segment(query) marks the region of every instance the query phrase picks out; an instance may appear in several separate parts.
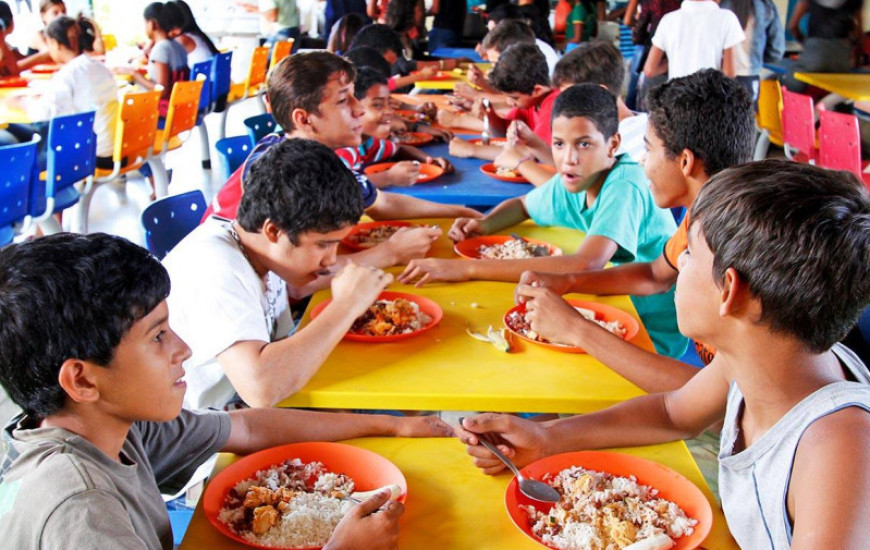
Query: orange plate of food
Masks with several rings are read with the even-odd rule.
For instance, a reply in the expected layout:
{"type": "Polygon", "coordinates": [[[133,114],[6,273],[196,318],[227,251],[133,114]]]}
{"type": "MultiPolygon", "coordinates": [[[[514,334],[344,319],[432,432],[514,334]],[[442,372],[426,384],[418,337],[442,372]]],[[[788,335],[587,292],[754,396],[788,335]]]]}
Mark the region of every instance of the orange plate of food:
{"type": "MultiPolygon", "coordinates": [[[[576,308],[594,311],[596,321],[608,323],[617,321],[625,331],[623,339],[628,341],[635,337],[639,331],[639,321],[628,313],[615,307],[595,302],[588,302],[579,300],[570,299],[566,301],[576,308]]],[[[520,304],[508,310],[505,315],[503,321],[506,328],[520,338],[532,343],[558,351],[568,353],[587,353],[582,348],[568,345],[542,341],[529,337],[523,327],[525,311],[525,304],[520,304]]]]}
{"type": "Polygon", "coordinates": [[[349,248],[358,251],[365,250],[389,239],[391,235],[403,227],[414,227],[414,224],[404,221],[375,221],[360,223],[354,226],[345,238],[340,242],[349,248]]]}
{"type": "MultiPolygon", "coordinates": [[[[426,183],[434,180],[444,173],[444,169],[437,165],[425,163],[420,163],[420,170],[416,183],[426,183]]],[[[387,162],[368,166],[364,169],[364,173],[369,176],[373,174],[385,171],[389,169],[397,163],[393,162],[387,162]]],[[[406,163],[411,161],[402,161],[406,163]]]]}
{"type": "MultiPolygon", "coordinates": [[[[518,240],[513,237],[505,235],[489,235],[466,239],[455,244],[454,249],[455,253],[460,256],[467,259],[481,259],[480,247],[484,246],[504,245],[506,242],[518,240]]],[[[561,249],[549,243],[535,239],[523,238],[524,241],[536,247],[544,247],[546,250],[546,254],[539,254],[542,256],[548,255],[553,256],[563,255],[561,249]]]]}
{"type": "MultiPolygon", "coordinates": [[[[497,146],[504,146],[507,142],[507,138],[499,137],[490,138],[490,145],[497,146]]],[[[469,140],[469,143],[476,144],[482,144],[482,138],[473,139],[469,140]]]]}
{"type": "Polygon", "coordinates": [[[488,163],[481,166],[480,169],[483,173],[491,177],[502,181],[516,183],[528,183],[528,180],[518,172],[512,171],[505,175],[499,174],[496,167],[493,163],[488,163]]]}
{"type": "Polygon", "coordinates": [[[0,87],[5,88],[27,87],[28,82],[25,78],[18,76],[10,76],[6,77],[0,77],[0,87]]]}
{"type": "Polygon", "coordinates": [[[303,548],[307,550],[315,550],[321,546],[265,546],[246,539],[218,518],[231,490],[241,481],[253,479],[258,471],[282,464],[286,460],[297,458],[306,463],[317,461],[322,463],[328,472],[345,474],[355,481],[355,491],[367,491],[394,484],[401,488],[402,493],[398,500],[404,502],[407,494],[407,483],[401,471],[387,459],[371,451],[340,443],[306,442],[278,446],[251,454],[235,462],[223,470],[208,483],[203,498],[203,509],[207,518],[217,530],[229,538],[255,548],[303,548]]]}
{"type": "Polygon", "coordinates": [[[396,142],[399,145],[419,146],[427,144],[433,141],[435,137],[430,134],[417,132],[406,132],[404,133],[393,136],[392,140],[396,142]]]}
{"type": "Polygon", "coordinates": [[[404,109],[400,110],[393,110],[394,114],[402,119],[414,122],[420,121],[425,116],[424,114],[414,110],[407,110],[404,109]]]}
{"type": "MultiPolygon", "coordinates": [[[[710,531],[713,519],[711,505],[699,488],[677,472],[661,464],[635,456],[611,452],[593,451],[583,451],[554,455],[537,461],[521,469],[522,475],[539,480],[546,475],[556,476],[562,470],[575,466],[624,477],[635,476],[638,484],[650,486],[658,491],[658,497],[671,501],[678,505],[688,517],[697,520],[692,533],[676,538],[674,548],[680,550],[694,549],[703,543],[710,531]]],[[[534,526],[525,507],[529,506],[540,512],[546,513],[553,505],[529,499],[518,490],[517,482],[515,477],[508,485],[505,498],[507,512],[516,526],[525,534],[543,546],[548,546],[533,531],[534,526]]]]}
{"type": "Polygon", "coordinates": [[[52,63],[48,63],[44,64],[38,64],[30,68],[30,71],[36,74],[50,74],[58,71],[61,67],[61,65],[52,63]]]}
{"type": "MultiPolygon", "coordinates": [[[[428,316],[429,320],[416,329],[395,334],[376,335],[359,333],[350,331],[344,336],[344,340],[374,343],[384,343],[397,341],[416,336],[436,326],[441,320],[443,316],[443,311],[437,303],[425,297],[406,293],[386,291],[378,295],[378,301],[384,300],[393,301],[401,299],[416,305],[420,313],[428,316]]],[[[328,299],[320,303],[311,310],[311,320],[315,319],[332,300],[328,299]]],[[[388,316],[381,313],[374,316],[378,319],[386,319],[387,324],[392,324],[388,316]]],[[[371,312],[371,307],[362,318],[357,319],[355,325],[371,312]]]]}

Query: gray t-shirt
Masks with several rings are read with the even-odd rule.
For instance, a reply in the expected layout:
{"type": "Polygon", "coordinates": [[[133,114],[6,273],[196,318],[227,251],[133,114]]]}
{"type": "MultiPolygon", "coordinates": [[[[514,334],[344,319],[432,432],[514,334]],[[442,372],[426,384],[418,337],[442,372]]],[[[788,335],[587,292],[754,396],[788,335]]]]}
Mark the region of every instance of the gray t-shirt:
{"type": "Polygon", "coordinates": [[[153,64],[159,62],[167,64],[172,72],[173,71],[184,69],[188,65],[187,52],[184,46],[173,40],[162,40],[154,44],[149,56],[149,72],[153,75],[154,71],[153,64]]]}
{"type": "Polygon", "coordinates": [[[0,530],[5,548],[146,549],[172,549],[173,539],[169,519],[159,487],[176,488],[194,472],[195,468],[223,447],[230,434],[230,417],[224,412],[194,412],[183,410],[176,420],[164,423],[141,422],[133,425],[122,448],[120,462],[112,460],[86,439],[61,428],[39,428],[31,418],[22,415],[15,417],[2,434],[11,445],[7,462],[0,470],[0,530]]]}

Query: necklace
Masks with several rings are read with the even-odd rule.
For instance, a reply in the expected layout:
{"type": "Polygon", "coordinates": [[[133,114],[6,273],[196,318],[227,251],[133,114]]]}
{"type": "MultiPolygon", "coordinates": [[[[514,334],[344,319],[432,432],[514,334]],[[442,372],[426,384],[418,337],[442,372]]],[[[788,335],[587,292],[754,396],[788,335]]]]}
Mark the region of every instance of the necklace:
{"type": "MultiPolygon", "coordinates": [[[[274,339],[277,326],[277,321],[276,316],[277,304],[283,289],[283,285],[277,285],[277,288],[273,288],[273,279],[268,271],[260,278],[264,284],[264,295],[265,299],[264,318],[267,329],[274,339]]],[[[229,222],[229,230],[231,235],[245,259],[253,270],[259,276],[235,228],[235,222],[229,222]]]]}

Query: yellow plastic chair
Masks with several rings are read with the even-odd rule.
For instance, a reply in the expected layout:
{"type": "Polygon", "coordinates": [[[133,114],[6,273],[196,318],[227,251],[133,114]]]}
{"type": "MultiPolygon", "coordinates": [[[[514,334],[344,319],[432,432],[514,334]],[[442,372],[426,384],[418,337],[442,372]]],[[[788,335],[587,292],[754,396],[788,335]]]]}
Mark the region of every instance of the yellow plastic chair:
{"type": "Polygon", "coordinates": [[[766,158],[770,143],[782,147],[784,143],[782,132],[782,112],[783,104],[782,91],[778,79],[760,80],[759,95],[757,101],[756,124],[759,133],[753,158],[755,160],[762,160],[766,158]]]}
{"type": "Polygon", "coordinates": [[[291,55],[295,40],[292,38],[288,38],[287,40],[278,42],[275,43],[272,50],[272,57],[269,65],[268,74],[272,71],[277,64],[285,58],[291,55]]]}
{"type": "Polygon", "coordinates": [[[158,130],[154,138],[151,156],[148,160],[154,174],[155,188],[155,193],[158,198],[167,196],[169,180],[167,171],[165,167],[165,157],[167,152],[181,147],[185,140],[181,138],[181,134],[192,131],[196,125],[204,78],[200,77],[198,80],[176,82],[173,86],[163,130],[158,130]]]}
{"type": "MultiPolygon", "coordinates": [[[[232,83],[230,88],[227,107],[223,111],[221,115],[219,139],[222,139],[225,135],[226,121],[230,107],[252,97],[259,95],[265,88],[267,75],[269,50],[269,46],[262,46],[254,49],[252,54],[248,72],[245,82],[241,83],[232,83]]],[[[265,113],[265,106],[261,103],[261,111],[265,113]]]]}

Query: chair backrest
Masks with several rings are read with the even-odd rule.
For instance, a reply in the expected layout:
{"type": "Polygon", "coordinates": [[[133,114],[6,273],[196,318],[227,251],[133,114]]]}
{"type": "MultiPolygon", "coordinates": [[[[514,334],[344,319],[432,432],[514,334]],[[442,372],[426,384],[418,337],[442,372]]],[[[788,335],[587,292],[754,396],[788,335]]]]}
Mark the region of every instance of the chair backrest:
{"type": "Polygon", "coordinates": [[[793,160],[800,158],[794,156],[791,148],[806,156],[807,160],[811,162],[814,158],[815,146],[815,136],[813,106],[813,102],[810,96],[789,91],[782,87],[783,98],[782,127],[784,147],[787,157],[793,160]]]}
{"type": "Polygon", "coordinates": [[[267,46],[262,46],[254,49],[252,53],[249,69],[245,84],[246,93],[249,96],[257,92],[266,81],[268,66],[268,60],[270,48],[267,46]]]}
{"type": "Polygon", "coordinates": [[[0,147],[0,163],[4,168],[0,173],[0,247],[12,242],[15,233],[13,225],[24,220],[30,213],[29,200],[31,185],[36,178],[35,172],[38,138],[33,141],[0,147]]]}
{"type": "Polygon", "coordinates": [[[194,128],[197,121],[198,109],[204,82],[203,80],[178,82],[174,84],[170,100],[162,136],[162,150],[171,138],[194,128]]]}
{"type": "Polygon", "coordinates": [[[213,58],[212,63],[211,73],[209,81],[212,87],[211,96],[214,106],[212,111],[221,112],[226,109],[228,96],[231,86],[231,77],[232,51],[219,53],[213,58]]]}
{"type": "Polygon", "coordinates": [[[760,81],[759,94],[757,101],[756,122],[759,129],[768,131],[770,142],[783,147],[782,110],[783,112],[783,99],[781,86],[777,80],[771,79],[760,81]]]}
{"type": "Polygon", "coordinates": [[[247,118],[243,122],[247,129],[248,135],[250,136],[252,145],[255,145],[261,139],[267,135],[275,132],[277,127],[275,119],[271,113],[265,113],[247,118]]]}
{"type": "Polygon", "coordinates": [[[194,81],[200,80],[204,81],[198,109],[200,118],[212,110],[212,87],[209,79],[212,71],[213,62],[210,60],[195,64],[191,70],[190,79],[194,81]]]}
{"type": "Polygon", "coordinates": [[[249,135],[243,136],[236,136],[224,138],[216,142],[215,147],[221,159],[221,163],[223,168],[223,181],[228,180],[231,175],[240,167],[251,152],[253,148],[249,135]]]}
{"type": "Polygon", "coordinates": [[[198,190],[158,199],[147,206],[140,217],[145,233],[146,248],[160,260],[188,234],[198,226],[207,207],[203,193],[198,190]]]}
{"type": "Polygon", "coordinates": [[[855,115],[824,110],[820,112],[821,121],[819,135],[819,162],[822,167],[853,172],[860,180],[862,176],[861,145],[859,123],[855,115]]]}
{"type": "Polygon", "coordinates": [[[95,118],[95,111],[56,117],[50,120],[47,145],[47,167],[46,190],[47,196],[53,196],[62,190],[93,175],[96,163],[96,137],[93,129],[95,118]]]}
{"type": "Polygon", "coordinates": [[[268,70],[270,73],[276,65],[285,58],[291,55],[295,40],[294,38],[289,38],[283,41],[275,42],[272,48],[271,57],[271,61],[270,61],[268,70]]]}
{"type": "Polygon", "coordinates": [[[116,163],[121,163],[125,158],[131,165],[138,159],[145,159],[150,153],[150,149],[154,146],[158,120],[158,105],[161,91],[156,90],[127,94],[122,99],[118,113],[118,122],[115,134],[115,146],[113,154],[113,158],[116,163]]]}

